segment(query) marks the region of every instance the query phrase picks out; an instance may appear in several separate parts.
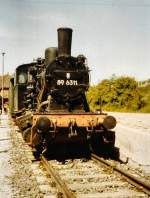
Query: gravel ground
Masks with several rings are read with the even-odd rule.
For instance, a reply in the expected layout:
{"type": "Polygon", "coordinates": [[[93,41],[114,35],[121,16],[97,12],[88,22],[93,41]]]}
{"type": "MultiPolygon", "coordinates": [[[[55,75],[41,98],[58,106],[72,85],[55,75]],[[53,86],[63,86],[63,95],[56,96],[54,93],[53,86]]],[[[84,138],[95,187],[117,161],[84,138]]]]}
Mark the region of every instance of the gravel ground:
{"type": "Polygon", "coordinates": [[[32,197],[41,198],[43,197],[43,195],[40,191],[38,187],[38,185],[32,170],[31,167],[32,162],[27,156],[27,145],[22,141],[18,137],[16,130],[12,129],[12,131],[11,135],[12,141],[11,158],[9,161],[9,162],[11,165],[13,172],[11,176],[9,178],[10,183],[12,187],[13,195],[14,198],[28,198],[32,197]]]}
{"type": "Polygon", "coordinates": [[[65,181],[66,185],[75,193],[77,197],[87,197],[91,198],[96,197],[94,198],[105,197],[137,197],[149,197],[143,193],[138,192],[136,188],[124,180],[119,174],[115,172],[109,167],[105,166],[102,164],[98,164],[91,160],[84,162],[83,161],[78,159],[79,160],[72,160],[74,161],[69,160],[64,164],[59,163],[54,160],[50,162],[49,163],[54,167],[61,177],[61,179],[65,181]]]}
{"type": "Polygon", "coordinates": [[[12,145],[10,139],[10,129],[7,128],[8,125],[6,121],[6,116],[0,116],[0,197],[3,198],[7,198],[12,197],[12,193],[11,188],[9,182],[9,178],[12,173],[11,171],[11,167],[9,163],[8,162],[10,159],[10,153],[12,145]]]}
{"type": "Polygon", "coordinates": [[[0,117],[0,197],[3,198],[43,198],[44,194],[39,190],[36,179],[31,168],[32,161],[27,157],[27,147],[28,147],[24,142],[19,139],[17,134],[22,135],[17,132],[16,132],[15,128],[8,118],[7,115],[0,117]]]}

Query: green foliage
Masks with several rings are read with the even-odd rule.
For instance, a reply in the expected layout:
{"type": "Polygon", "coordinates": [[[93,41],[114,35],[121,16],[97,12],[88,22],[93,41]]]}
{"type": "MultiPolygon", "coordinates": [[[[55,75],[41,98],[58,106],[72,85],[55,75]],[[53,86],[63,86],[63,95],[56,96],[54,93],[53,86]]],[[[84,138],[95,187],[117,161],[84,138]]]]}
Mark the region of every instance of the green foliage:
{"type": "Polygon", "coordinates": [[[150,112],[150,88],[144,89],[138,87],[138,84],[134,78],[124,76],[120,77],[113,76],[111,79],[105,79],[98,84],[98,85],[90,87],[90,88],[87,94],[87,98],[89,103],[92,110],[95,110],[100,108],[100,102],[101,100],[103,110],[112,111],[130,111],[134,112],[139,111],[145,112],[150,112]],[[144,94],[146,93],[144,92],[149,92],[149,94],[144,94]],[[149,104],[149,107],[145,107],[148,106],[149,104]]]}
{"type": "Polygon", "coordinates": [[[140,112],[150,113],[150,85],[146,85],[148,86],[140,87],[139,90],[140,91],[142,98],[141,98],[143,105],[141,107],[140,112]]]}

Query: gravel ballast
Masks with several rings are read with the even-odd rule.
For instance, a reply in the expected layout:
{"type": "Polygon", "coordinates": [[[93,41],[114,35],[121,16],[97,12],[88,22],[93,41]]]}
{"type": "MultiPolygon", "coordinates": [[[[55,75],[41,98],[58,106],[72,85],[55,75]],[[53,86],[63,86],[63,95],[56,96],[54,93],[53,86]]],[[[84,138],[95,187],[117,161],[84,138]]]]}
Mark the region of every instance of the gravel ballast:
{"type": "Polygon", "coordinates": [[[13,126],[11,131],[12,147],[10,154],[11,158],[10,158],[9,162],[11,165],[13,171],[10,177],[9,178],[10,183],[12,187],[12,189],[13,197],[18,198],[22,197],[25,198],[34,197],[38,198],[43,197],[43,195],[40,191],[38,187],[36,179],[33,173],[31,168],[32,160],[27,157],[28,147],[23,141],[21,137],[20,138],[18,137],[22,135],[21,134],[17,132],[17,128],[13,126]]]}

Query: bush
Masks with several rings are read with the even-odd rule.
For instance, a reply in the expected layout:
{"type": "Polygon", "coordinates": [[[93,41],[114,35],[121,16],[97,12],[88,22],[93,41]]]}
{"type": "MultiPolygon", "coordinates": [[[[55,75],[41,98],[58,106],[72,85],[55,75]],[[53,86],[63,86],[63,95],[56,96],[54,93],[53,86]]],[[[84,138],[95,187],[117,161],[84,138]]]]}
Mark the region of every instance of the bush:
{"type": "Polygon", "coordinates": [[[89,91],[87,92],[87,96],[88,102],[92,110],[95,110],[100,108],[100,104],[102,104],[103,110],[110,111],[120,111],[135,112],[139,111],[144,112],[150,112],[150,86],[146,88],[140,88],[138,87],[138,83],[135,79],[130,77],[122,76],[122,77],[107,79],[102,80],[102,81],[95,86],[90,87],[89,91]]]}

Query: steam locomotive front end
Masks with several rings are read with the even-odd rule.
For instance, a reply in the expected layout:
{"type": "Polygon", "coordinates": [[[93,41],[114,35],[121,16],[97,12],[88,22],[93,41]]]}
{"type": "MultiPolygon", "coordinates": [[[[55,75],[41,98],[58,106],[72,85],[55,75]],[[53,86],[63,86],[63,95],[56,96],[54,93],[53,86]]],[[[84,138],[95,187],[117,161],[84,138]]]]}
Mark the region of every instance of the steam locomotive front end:
{"type": "MultiPolygon", "coordinates": [[[[77,107],[77,103],[79,106],[82,102],[83,104],[82,97],[84,94],[88,89],[89,85],[89,70],[86,64],[86,58],[82,55],[80,55],[76,57],[71,56],[71,45],[72,33],[72,29],[68,28],[59,28],[58,31],[58,55],[55,60],[50,63],[46,68],[45,79],[45,83],[47,91],[56,102],[57,105],[64,105],[64,108],[69,109],[67,110],[71,111],[77,107]]],[[[55,105],[50,105],[53,106],[55,105]]]]}
{"type": "Polygon", "coordinates": [[[114,117],[103,114],[92,113],[87,102],[85,94],[89,87],[89,67],[88,69],[86,58],[82,55],[75,57],[71,56],[71,49],[72,29],[68,28],[58,28],[58,49],[55,48],[47,49],[46,54],[47,55],[46,64],[44,76],[44,82],[41,88],[40,98],[48,97],[46,101],[42,101],[39,108],[33,115],[33,122],[31,133],[31,145],[36,148],[36,155],[43,152],[48,154],[52,158],[63,158],[86,157],[90,155],[90,145],[96,149],[98,148],[94,146],[96,137],[98,137],[98,145],[99,149],[104,144],[110,143],[107,137],[107,131],[114,128],[116,124],[116,121],[114,117]],[[101,139],[100,145],[99,143],[99,139],[101,139]]]}

